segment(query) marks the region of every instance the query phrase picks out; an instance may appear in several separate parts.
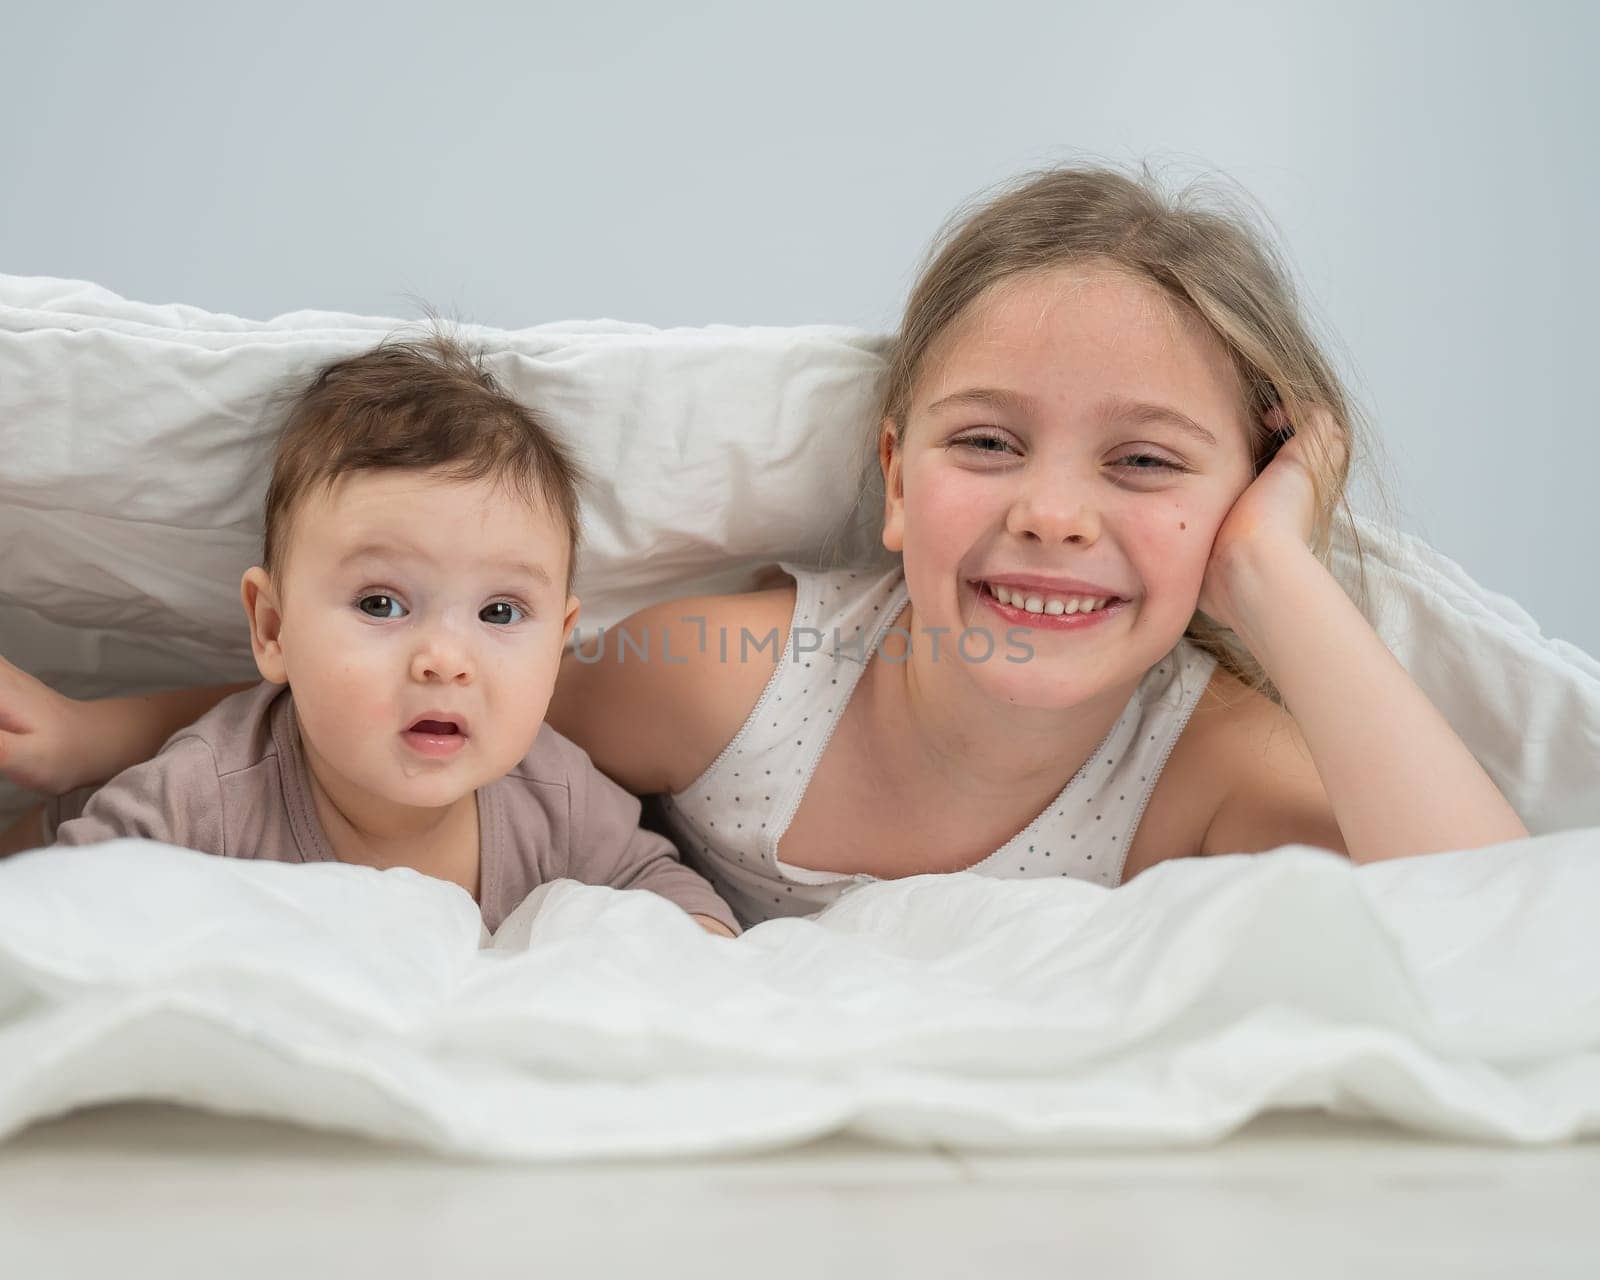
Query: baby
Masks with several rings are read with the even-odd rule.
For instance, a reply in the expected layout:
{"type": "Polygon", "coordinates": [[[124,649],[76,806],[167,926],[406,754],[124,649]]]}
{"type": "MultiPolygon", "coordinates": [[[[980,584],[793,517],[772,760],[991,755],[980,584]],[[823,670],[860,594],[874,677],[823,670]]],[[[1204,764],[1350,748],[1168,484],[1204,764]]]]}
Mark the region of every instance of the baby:
{"type": "Polygon", "coordinates": [[[438,335],[418,343],[391,342],[323,368],[294,404],[278,441],[266,506],[263,564],[246,571],[240,587],[262,683],[235,693],[167,742],[156,758],[122,772],[90,796],[80,816],[72,817],[73,795],[50,802],[44,819],[62,845],[138,835],[223,856],[408,868],[458,884],[474,896],[490,932],[537,886],[557,878],[656,892],[678,904],[710,932],[733,937],[739,928],[731,909],[662,837],[639,829],[640,802],[597,770],[584,752],[543,723],[566,641],[580,612],[571,588],[578,537],[578,469],[534,415],[503,391],[472,352],[438,335]]]}

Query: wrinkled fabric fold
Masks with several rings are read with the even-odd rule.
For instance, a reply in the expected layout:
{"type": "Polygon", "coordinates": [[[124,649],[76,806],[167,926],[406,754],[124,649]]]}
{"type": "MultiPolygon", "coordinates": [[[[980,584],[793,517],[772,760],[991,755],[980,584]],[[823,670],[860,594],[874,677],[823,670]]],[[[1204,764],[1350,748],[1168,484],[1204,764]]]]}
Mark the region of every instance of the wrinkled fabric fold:
{"type": "Polygon", "coordinates": [[[971,1149],[1128,1148],[1213,1142],[1266,1110],[1312,1107],[1457,1139],[1542,1144],[1600,1134],[1600,951],[1590,915],[1600,896],[1600,831],[1586,830],[1363,868],[1309,847],[1163,863],[1116,891],[1081,881],[1007,881],[962,874],[863,884],[815,918],[766,921],[735,941],[708,936],[666,901],[563,880],[540,889],[488,941],[465,892],[406,870],[234,862],[138,840],[26,854],[0,865],[0,1133],[81,1105],[150,1098],[368,1135],[460,1155],[536,1160],[700,1154],[781,1147],[836,1131],[971,1149]]]}

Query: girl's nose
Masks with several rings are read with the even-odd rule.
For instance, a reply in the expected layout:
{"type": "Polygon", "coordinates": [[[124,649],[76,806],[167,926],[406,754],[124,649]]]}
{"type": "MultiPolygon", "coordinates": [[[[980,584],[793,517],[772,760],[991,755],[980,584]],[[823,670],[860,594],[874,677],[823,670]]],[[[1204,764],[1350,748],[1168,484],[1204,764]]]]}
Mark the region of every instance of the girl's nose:
{"type": "Polygon", "coordinates": [[[1018,494],[1007,513],[1006,526],[1008,531],[1017,537],[1050,545],[1066,542],[1091,543],[1098,538],[1100,530],[1100,514],[1090,504],[1041,486],[1034,486],[1018,494]]]}

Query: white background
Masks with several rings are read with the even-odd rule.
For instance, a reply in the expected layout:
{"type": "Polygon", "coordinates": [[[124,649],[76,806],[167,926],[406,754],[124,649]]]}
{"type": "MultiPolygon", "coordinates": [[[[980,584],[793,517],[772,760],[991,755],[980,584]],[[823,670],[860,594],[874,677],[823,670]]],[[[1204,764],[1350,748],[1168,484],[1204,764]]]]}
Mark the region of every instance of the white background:
{"type": "Polygon", "coordinates": [[[7,127],[0,132],[0,271],[88,278],[144,302],[178,301],[258,318],[304,307],[412,317],[420,298],[464,320],[510,327],[591,316],[671,324],[830,322],[890,330],[931,235],[964,199],[1017,171],[1065,159],[1153,160],[1175,175],[1217,170],[1246,187],[1286,240],[1316,314],[1339,338],[1335,355],[1386,443],[1377,469],[1401,523],[1528,608],[1546,630],[1600,654],[1600,608],[1588,586],[1599,446],[1591,376],[1600,285],[1597,55],[1600,8],[1574,3],[1051,4],[662,4],[180,3],[26,5],[0,0],[7,127]]]}

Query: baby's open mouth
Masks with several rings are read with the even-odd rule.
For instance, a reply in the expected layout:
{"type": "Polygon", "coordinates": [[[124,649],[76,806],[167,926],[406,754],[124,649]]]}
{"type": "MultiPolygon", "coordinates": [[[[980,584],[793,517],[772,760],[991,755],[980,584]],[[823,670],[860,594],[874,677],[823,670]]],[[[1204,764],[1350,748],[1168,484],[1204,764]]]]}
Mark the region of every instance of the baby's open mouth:
{"type": "Polygon", "coordinates": [[[428,719],[424,719],[416,722],[408,728],[408,732],[432,736],[443,736],[459,734],[461,730],[454,721],[443,721],[428,719]]]}
{"type": "Polygon", "coordinates": [[[409,749],[425,756],[444,758],[465,750],[469,726],[464,718],[448,715],[441,708],[415,719],[402,733],[402,738],[409,749]]]}

